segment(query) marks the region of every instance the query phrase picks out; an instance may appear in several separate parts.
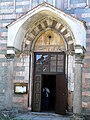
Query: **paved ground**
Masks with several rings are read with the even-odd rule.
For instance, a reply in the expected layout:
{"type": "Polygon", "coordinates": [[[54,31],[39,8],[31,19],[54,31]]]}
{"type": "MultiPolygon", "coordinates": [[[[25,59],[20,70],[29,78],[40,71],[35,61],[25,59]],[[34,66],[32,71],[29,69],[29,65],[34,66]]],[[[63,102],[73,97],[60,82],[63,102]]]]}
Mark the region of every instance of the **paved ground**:
{"type": "Polygon", "coordinates": [[[53,113],[43,113],[39,112],[41,113],[37,112],[29,112],[31,113],[20,114],[16,115],[18,116],[13,119],[14,120],[70,120],[70,116],[66,115],[68,116],[63,116],[53,113]]]}
{"type": "Polygon", "coordinates": [[[82,117],[82,115],[80,116],[81,115],[78,116],[77,114],[73,114],[69,112],[70,113],[66,113],[68,114],[63,116],[61,115],[49,112],[45,113],[47,112],[32,112],[28,110],[15,110],[11,109],[13,110],[4,110],[0,111],[0,120],[72,120],[70,119],[75,120],[90,120],[90,115],[84,115],[84,113],[82,117]]]}

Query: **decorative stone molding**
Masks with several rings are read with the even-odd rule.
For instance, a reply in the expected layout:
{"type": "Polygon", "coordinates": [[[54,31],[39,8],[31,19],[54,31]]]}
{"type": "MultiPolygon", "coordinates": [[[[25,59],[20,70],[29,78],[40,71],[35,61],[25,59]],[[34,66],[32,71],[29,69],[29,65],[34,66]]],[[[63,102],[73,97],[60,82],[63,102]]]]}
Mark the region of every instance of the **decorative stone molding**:
{"type": "Polygon", "coordinates": [[[75,61],[82,61],[84,58],[86,49],[83,47],[79,45],[76,45],[75,48],[75,61]]]}
{"type": "Polygon", "coordinates": [[[4,56],[8,59],[14,59],[15,55],[16,54],[7,54],[4,56]]]}
{"type": "MultiPolygon", "coordinates": [[[[36,24],[36,28],[37,29],[39,30],[39,34],[43,29],[43,27],[47,28],[48,24],[47,23],[47,19],[45,23],[45,20],[41,25],[41,19],[44,18],[49,17],[47,16],[53,17],[53,15],[56,20],[56,23],[54,20],[52,26],[57,29],[57,24],[63,21],[63,24],[60,25],[60,29],[58,29],[61,34],[66,37],[68,44],[69,49],[71,49],[73,45],[73,42],[75,46],[77,44],[86,47],[86,30],[83,22],[79,20],[78,20],[71,16],[63,12],[58,9],[57,9],[53,6],[47,3],[44,3],[40,5],[29,11],[23,16],[18,19],[14,22],[10,24],[7,26],[8,30],[8,37],[7,46],[10,47],[10,46],[15,48],[19,50],[21,50],[22,43],[24,42],[24,39],[27,32],[30,27],[32,30],[35,30],[34,29],[31,28],[35,27],[34,25],[33,27],[34,23],[38,20],[36,19],[40,20],[38,26],[36,24]],[[69,32],[70,30],[72,34],[69,35],[69,37],[67,32],[69,29],[69,32]],[[68,27],[68,30],[67,29],[68,27]]],[[[34,38],[35,35],[34,35],[36,30],[32,31],[29,37],[27,42],[26,43],[30,40],[31,37],[34,38]]],[[[32,39],[33,42],[34,39],[32,39]]]]}
{"type": "Polygon", "coordinates": [[[76,53],[75,56],[76,59],[74,60],[79,61],[80,59],[80,61],[84,59],[85,54],[81,53],[76,53]]]}
{"type": "Polygon", "coordinates": [[[75,55],[75,51],[67,50],[68,51],[64,51],[67,55],[71,55],[71,56],[75,55]]]}
{"type": "Polygon", "coordinates": [[[8,59],[14,59],[15,55],[15,52],[12,47],[11,49],[7,50],[7,54],[5,54],[5,57],[8,59]]]}

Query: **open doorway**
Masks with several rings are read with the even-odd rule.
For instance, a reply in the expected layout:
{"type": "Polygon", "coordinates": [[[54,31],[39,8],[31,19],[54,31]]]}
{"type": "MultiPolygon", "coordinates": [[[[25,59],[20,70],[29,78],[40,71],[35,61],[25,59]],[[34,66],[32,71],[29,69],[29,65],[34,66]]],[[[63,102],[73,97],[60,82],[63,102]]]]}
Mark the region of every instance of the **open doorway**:
{"type": "Polygon", "coordinates": [[[56,75],[42,75],[42,89],[41,102],[41,111],[55,111],[55,105],[56,91],[56,75]],[[48,108],[49,109],[45,108],[44,103],[44,96],[43,92],[44,94],[43,89],[44,88],[47,87],[48,88],[50,92],[48,98],[49,96],[48,101],[48,108]]]}

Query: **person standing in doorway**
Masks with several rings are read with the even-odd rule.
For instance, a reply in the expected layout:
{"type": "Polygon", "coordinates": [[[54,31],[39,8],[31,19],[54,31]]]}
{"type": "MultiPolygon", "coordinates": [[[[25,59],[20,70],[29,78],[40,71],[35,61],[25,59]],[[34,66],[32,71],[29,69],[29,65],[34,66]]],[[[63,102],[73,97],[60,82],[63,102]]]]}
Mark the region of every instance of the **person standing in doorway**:
{"type": "Polygon", "coordinates": [[[43,90],[43,108],[44,110],[48,110],[49,108],[49,101],[50,91],[48,87],[44,87],[43,90]]]}

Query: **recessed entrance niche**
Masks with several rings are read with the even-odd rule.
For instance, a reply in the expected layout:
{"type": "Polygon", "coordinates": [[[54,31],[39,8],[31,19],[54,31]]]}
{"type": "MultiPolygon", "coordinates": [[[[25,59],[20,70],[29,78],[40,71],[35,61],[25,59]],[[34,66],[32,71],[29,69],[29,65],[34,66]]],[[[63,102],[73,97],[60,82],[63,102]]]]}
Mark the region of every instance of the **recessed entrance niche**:
{"type": "Polygon", "coordinates": [[[34,68],[33,85],[33,104],[32,110],[35,111],[43,111],[42,104],[42,91],[43,87],[47,84],[51,92],[49,108],[48,110],[50,111],[54,111],[58,113],[65,114],[66,108],[66,93],[64,93],[66,89],[65,68],[65,60],[66,56],[64,51],[66,50],[65,42],[64,41],[62,36],[56,31],[49,28],[48,30],[41,33],[37,38],[35,41],[34,46],[34,68]],[[62,101],[65,101],[63,105],[62,106],[62,101]],[[58,94],[58,91],[62,91],[61,93],[59,92],[58,94]],[[60,109],[63,108],[65,109],[60,109]],[[47,81],[46,79],[47,77],[47,81]],[[59,101],[60,99],[60,103],[59,101]],[[59,96],[61,97],[58,97],[59,96]]]}
{"type": "Polygon", "coordinates": [[[64,52],[58,53],[54,52],[54,53],[45,52],[43,53],[34,53],[34,62],[35,64],[34,69],[34,73],[33,90],[33,111],[41,111],[46,110],[42,108],[42,90],[45,85],[47,85],[49,88],[51,92],[49,108],[48,110],[51,111],[55,111],[55,112],[59,111],[58,107],[59,106],[61,111],[63,110],[60,108],[64,108],[63,112],[61,113],[64,114],[65,114],[66,104],[66,93],[63,92],[66,92],[66,87],[65,70],[65,54],[64,52]],[[62,107],[62,101],[65,101],[63,105],[62,107]],[[58,91],[61,91],[61,93],[59,92],[58,94],[58,91]],[[59,104],[59,100],[61,100],[60,102],[59,104]],[[62,97],[57,97],[60,96],[62,97]],[[57,104],[58,102],[58,105],[57,104]]]}

